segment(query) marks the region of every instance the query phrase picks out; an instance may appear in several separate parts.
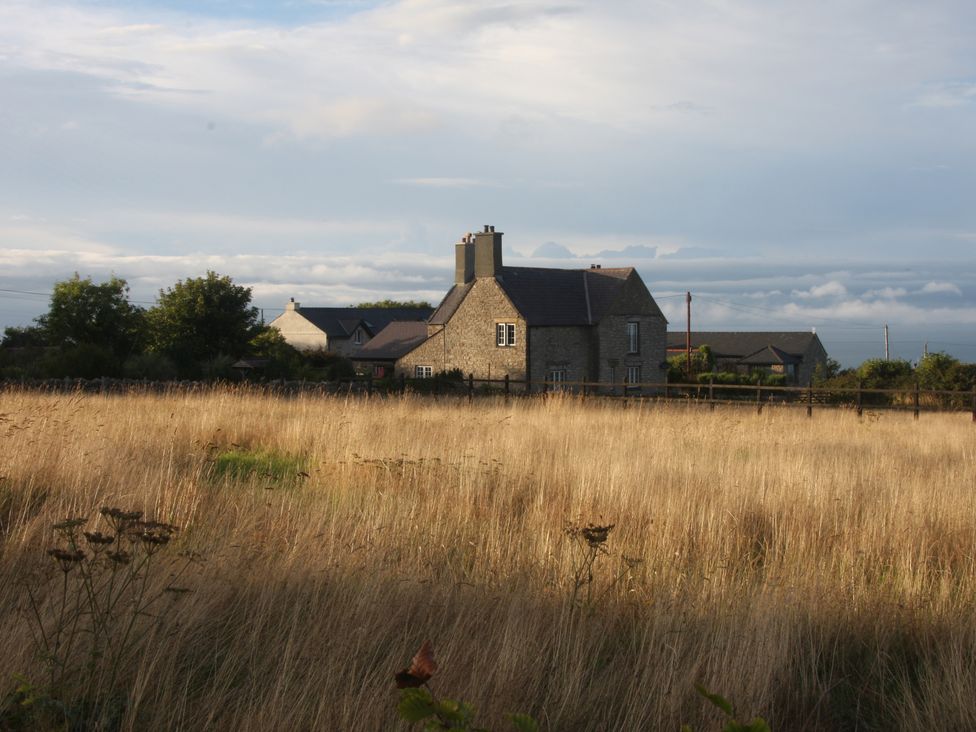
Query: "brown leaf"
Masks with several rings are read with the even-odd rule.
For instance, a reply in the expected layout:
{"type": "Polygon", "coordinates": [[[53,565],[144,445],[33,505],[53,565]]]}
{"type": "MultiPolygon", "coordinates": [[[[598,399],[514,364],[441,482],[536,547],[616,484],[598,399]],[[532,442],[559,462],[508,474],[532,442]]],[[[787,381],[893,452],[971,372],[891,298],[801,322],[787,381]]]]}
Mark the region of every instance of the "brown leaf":
{"type": "Polygon", "coordinates": [[[425,641],[412,659],[410,667],[395,674],[396,683],[398,688],[419,687],[428,681],[437,670],[437,665],[434,659],[432,646],[429,640],[425,641]]]}

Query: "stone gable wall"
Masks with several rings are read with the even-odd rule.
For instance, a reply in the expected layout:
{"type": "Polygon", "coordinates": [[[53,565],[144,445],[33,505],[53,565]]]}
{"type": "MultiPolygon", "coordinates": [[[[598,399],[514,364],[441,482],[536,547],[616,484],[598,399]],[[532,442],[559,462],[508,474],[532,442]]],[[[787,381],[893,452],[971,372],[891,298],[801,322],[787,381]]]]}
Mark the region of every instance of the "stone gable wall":
{"type": "Polygon", "coordinates": [[[813,378],[818,365],[826,366],[828,355],[818,337],[813,337],[807,349],[803,354],[802,361],[798,368],[797,379],[797,383],[802,386],[809,384],[813,378]]]}
{"type": "Polygon", "coordinates": [[[524,379],[526,374],[526,343],[527,331],[525,323],[494,278],[479,278],[449,321],[445,326],[430,326],[428,340],[397,361],[396,374],[404,373],[408,378],[414,377],[414,367],[420,365],[431,366],[434,373],[459,368],[466,375],[473,374],[475,378],[502,379],[506,374],[513,379],[524,379]],[[496,346],[496,327],[497,322],[516,323],[516,346],[496,346]]]}
{"type": "Polygon", "coordinates": [[[641,382],[663,383],[668,368],[661,368],[661,364],[666,362],[667,336],[667,324],[640,278],[635,272],[627,281],[621,294],[597,327],[597,339],[599,346],[599,354],[596,372],[596,380],[607,383],[623,384],[629,366],[641,366],[641,382]],[[639,349],[637,353],[628,353],[627,322],[638,322],[639,349]]]}
{"type": "Polygon", "coordinates": [[[274,319],[268,326],[278,329],[287,342],[296,349],[305,350],[328,349],[330,345],[326,334],[297,312],[292,310],[286,310],[283,314],[274,319]]]}

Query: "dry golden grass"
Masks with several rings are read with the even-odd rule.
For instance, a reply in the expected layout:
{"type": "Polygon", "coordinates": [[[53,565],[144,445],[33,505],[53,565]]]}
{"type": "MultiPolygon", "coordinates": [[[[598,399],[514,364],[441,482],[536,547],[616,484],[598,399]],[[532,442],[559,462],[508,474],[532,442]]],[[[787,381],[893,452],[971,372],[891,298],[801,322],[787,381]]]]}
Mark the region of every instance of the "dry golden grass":
{"type": "Polygon", "coordinates": [[[66,396],[3,392],[0,403],[0,692],[15,672],[43,678],[24,622],[18,576],[46,562],[54,521],[116,504],[187,528],[179,543],[209,560],[183,582],[196,590],[175,603],[129,667],[127,729],[362,730],[397,729],[393,677],[425,638],[432,639],[441,670],[431,683],[440,694],[475,703],[485,724],[504,730],[504,712],[527,711],[551,730],[676,729],[684,722],[715,729],[718,719],[693,690],[697,680],[735,700],[742,717],[761,714],[777,729],[976,729],[976,499],[976,427],[961,415],[865,415],[820,409],[808,420],[802,410],[697,409],[562,399],[464,402],[415,398],[265,398],[234,389],[193,395],[66,396]],[[616,524],[608,542],[612,555],[599,558],[590,604],[571,605],[571,546],[562,529],[575,519],[616,524]],[[235,445],[305,459],[308,479],[214,479],[214,455],[235,445]],[[623,556],[643,561],[628,569],[623,556]]]}

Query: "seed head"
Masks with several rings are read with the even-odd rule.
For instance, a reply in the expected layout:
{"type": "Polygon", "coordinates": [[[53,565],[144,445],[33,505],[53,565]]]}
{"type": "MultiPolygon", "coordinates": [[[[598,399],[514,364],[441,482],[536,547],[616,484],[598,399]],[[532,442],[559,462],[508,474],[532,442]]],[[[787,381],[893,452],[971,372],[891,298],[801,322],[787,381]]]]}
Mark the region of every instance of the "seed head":
{"type": "Polygon", "coordinates": [[[70,518],[69,517],[53,525],[54,530],[59,534],[65,538],[70,538],[74,536],[77,528],[83,525],[87,522],[87,518],[81,517],[70,518]]]}
{"type": "Polygon", "coordinates": [[[97,552],[103,549],[115,541],[115,537],[102,534],[101,532],[86,532],[82,532],[85,538],[94,549],[97,552]]]}
{"type": "Polygon", "coordinates": [[[62,571],[66,573],[70,571],[78,563],[86,559],[86,555],[84,551],[80,550],[68,550],[56,547],[47,550],[47,554],[53,558],[59,565],[62,571]]]}
{"type": "Polygon", "coordinates": [[[109,552],[105,555],[113,562],[122,565],[128,564],[131,560],[131,555],[127,552],[123,550],[117,550],[119,551],[109,552]]]}

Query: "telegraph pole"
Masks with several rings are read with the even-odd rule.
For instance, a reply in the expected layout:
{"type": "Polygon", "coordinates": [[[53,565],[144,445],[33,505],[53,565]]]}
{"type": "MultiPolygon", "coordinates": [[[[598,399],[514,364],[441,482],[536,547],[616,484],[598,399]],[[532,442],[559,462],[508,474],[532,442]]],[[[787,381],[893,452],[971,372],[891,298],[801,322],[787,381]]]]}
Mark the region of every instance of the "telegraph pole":
{"type": "Polygon", "coordinates": [[[692,376],[691,338],[691,307],[692,297],[689,290],[686,294],[687,321],[686,332],[686,370],[690,382],[692,376]]]}
{"type": "Polygon", "coordinates": [[[884,326],[884,345],[885,361],[889,361],[889,331],[888,326],[886,323],[884,326]]]}

